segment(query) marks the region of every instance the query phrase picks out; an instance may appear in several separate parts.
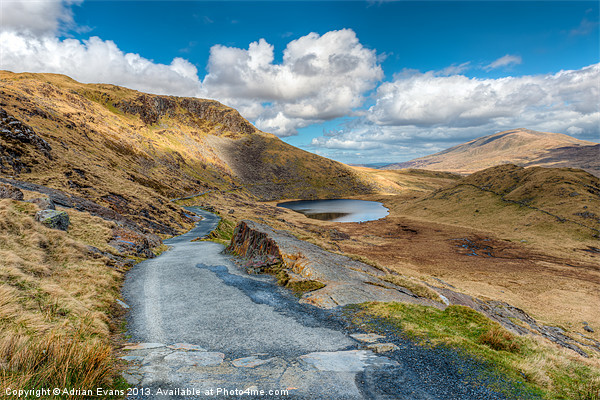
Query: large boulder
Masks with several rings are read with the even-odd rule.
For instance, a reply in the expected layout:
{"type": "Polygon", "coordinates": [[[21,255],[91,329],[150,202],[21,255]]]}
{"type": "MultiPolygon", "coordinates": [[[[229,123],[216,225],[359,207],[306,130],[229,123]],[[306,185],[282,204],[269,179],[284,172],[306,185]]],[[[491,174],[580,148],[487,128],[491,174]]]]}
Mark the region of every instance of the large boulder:
{"type": "Polygon", "coordinates": [[[48,197],[38,197],[28,201],[30,202],[37,205],[40,209],[41,210],[55,210],[56,208],[54,202],[48,197]]]}
{"type": "Polygon", "coordinates": [[[24,196],[22,191],[19,189],[13,186],[8,184],[4,184],[0,183],[0,198],[7,198],[17,200],[23,200],[24,196]]]}
{"type": "Polygon", "coordinates": [[[48,210],[42,210],[36,213],[36,220],[42,223],[50,228],[55,229],[66,231],[70,223],[68,214],[64,211],[48,210]]]}

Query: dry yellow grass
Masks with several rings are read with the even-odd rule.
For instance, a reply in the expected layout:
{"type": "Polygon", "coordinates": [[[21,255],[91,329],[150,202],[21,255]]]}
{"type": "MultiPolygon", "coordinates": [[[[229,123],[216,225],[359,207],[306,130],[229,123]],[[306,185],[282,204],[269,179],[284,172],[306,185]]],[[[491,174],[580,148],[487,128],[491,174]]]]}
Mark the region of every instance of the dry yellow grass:
{"type": "Polygon", "coordinates": [[[30,389],[42,387],[78,387],[83,389],[112,384],[114,363],[111,353],[108,310],[119,295],[120,274],[108,268],[101,259],[90,259],[85,244],[91,244],[105,247],[111,223],[69,209],[72,224],[68,233],[47,228],[32,219],[38,208],[33,204],[9,200],[0,200],[0,367],[0,387],[16,389],[30,389]]]}

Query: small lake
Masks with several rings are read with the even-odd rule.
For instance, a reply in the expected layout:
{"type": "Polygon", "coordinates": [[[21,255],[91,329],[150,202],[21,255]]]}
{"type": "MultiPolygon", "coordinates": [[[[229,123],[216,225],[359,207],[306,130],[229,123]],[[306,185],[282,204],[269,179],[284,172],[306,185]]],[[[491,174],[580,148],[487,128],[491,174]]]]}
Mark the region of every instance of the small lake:
{"type": "Polygon", "coordinates": [[[370,201],[345,199],[333,199],[331,200],[305,200],[285,202],[277,204],[280,207],[284,207],[303,214],[310,218],[335,222],[361,222],[377,220],[383,218],[389,214],[389,211],[382,203],[370,201]]]}

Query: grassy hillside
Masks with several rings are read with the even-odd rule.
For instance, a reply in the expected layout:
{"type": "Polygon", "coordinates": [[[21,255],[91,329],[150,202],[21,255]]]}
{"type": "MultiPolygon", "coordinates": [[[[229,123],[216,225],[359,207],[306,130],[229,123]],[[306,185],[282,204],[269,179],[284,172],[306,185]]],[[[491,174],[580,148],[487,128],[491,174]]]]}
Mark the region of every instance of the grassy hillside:
{"type": "Polygon", "coordinates": [[[257,219],[273,227],[290,231],[296,236],[334,252],[340,252],[389,272],[390,280],[423,295],[419,288],[445,288],[489,302],[505,302],[524,311],[537,320],[540,325],[555,327],[569,337],[583,341],[579,345],[590,357],[585,359],[573,351],[562,348],[538,336],[517,337],[495,327],[496,323],[479,315],[474,322],[470,316],[478,314],[467,308],[459,308],[465,312],[452,313],[456,306],[443,313],[438,310],[390,303],[362,304],[366,320],[383,318],[387,324],[383,330],[387,334],[395,329],[420,340],[428,346],[452,346],[485,360],[509,375],[541,390],[547,399],[597,399],[600,388],[600,365],[597,351],[585,346],[594,344],[589,338],[600,340],[600,292],[600,251],[598,247],[598,216],[600,212],[600,180],[584,171],[564,168],[525,168],[503,164],[461,178],[452,174],[419,170],[382,171],[359,168],[376,182],[382,193],[359,198],[381,201],[390,209],[390,215],[381,220],[358,223],[339,223],[310,219],[301,214],[276,206],[276,202],[255,204],[230,193],[220,196],[212,193],[186,200],[187,204],[210,205],[228,220],[257,219]],[[587,323],[595,332],[586,330],[587,323]]]}
{"type": "Polygon", "coordinates": [[[396,194],[410,192],[412,191],[426,193],[448,185],[461,178],[461,175],[446,172],[417,169],[387,170],[374,169],[354,166],[354,169],[368,178],[377,189],[377,192],[381,194],[396,194]]]}
{"type": "Polygon", "coordinates": [[[581,170],[537,167],[524,168],[508,164],[480,171],[464,178],[411,204],[396,205],[406,213],[433,219],[440,222],[458,223],[462,225],[491,229],[515,240],[525,240],[547,248],[553,247],[562,251],[567,243],[572,247],[583,246],[584,242],[592,241],[598,237],[600,226],[600,179],[581,170]]]}
{"type": "Polygon", "coordinates": [[[271,199],[286,197],[337,197],[341,195],[372,192],[371,186],[349,167],[287,145],[271,134],[260,132],[234,110],[214,101],[198,99],[150,95],[111,85],[84,85],[62,75],[0,72],[0,175],[9,176],[76,194],[119,212],[156,233],[172,234],[189,226],[190,222],[179,208],[172,205],[167,199],[200,192],[236,190],[248,198],[271,199]]]}
{"type": "Polygon", "coordinates": [[[387,165],[384,169],[418,168],[467,174],[494,166],[510,163],[523,166],[565,167],[580,168],[598,176],[600,172],[600,161],[598,157],[600,150],[600,145],[592,142],[579,140],[564,134],[534,131],[526,129],[516,129],[481,137],[434,154],[402,163],[387,165]]]}
{"type": "MultiPolygon", "coordinates": [[[[450,284],[462,292],[484,299],[500,300],[521,308],[546,324],[557,325],[585,335],[583,320],[600,326],[599,292],[600,278],[598,240],[598,216],[600,212],[599,179],[583,171],[567,169],[527,168],[506,165],[491,168],[459,179],[452,175],[423,171],[366,171],[374,176],[383,176],[403,188],[401,194],[360,196],[364,199],[382,201],[390,210],[390,215],[384,219],[362,223],[337,223],[309,219],[298,213],[275,206],[276,202],[256,204],[239,198],[235,192],[220,197],[212,193],[188,200],[188,204],[211,205],[229,220],[261,219],[275,228],[290,230],[300,238],[308,240],[329,250],[351,254],[399,274],[437,286],[443,285],[438,279],[450,284]]],[[[594,328],[593,338],[600,339],[600,329],[594,328]]]]}
{"type": "Polygon", "coordinates": [[[74,210],[68,210],[72,224],[68,233],[47,228],[33,220],[38,207],[30,203],[4,199],[0,203],[0,382],[2,388],[27,389],[50,387],[93,389],[100,387],[118,387],[115,362],[110,337],[118,327],[113,326],[107,314],[119,296],[121,273],[116,269],[108,267],[108,259],[101,256],[91,257],[87,246],[93,246],[106,251],[111,250],[107,244],[111,237],[112,223],[74,210]]]}

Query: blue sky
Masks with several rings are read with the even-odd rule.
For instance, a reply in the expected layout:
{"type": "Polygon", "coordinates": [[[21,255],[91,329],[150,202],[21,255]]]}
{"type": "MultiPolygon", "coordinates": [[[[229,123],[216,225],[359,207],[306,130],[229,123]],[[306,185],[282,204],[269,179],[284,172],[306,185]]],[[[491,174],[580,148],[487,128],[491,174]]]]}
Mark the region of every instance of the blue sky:
{"type": "Polygon", "coordinates": [[[0,47],[0,67],[14,71],[61,72],[85,82],[108,82],[156,93],[215,98],[234,107],[263,130],[276,134],[291,144],[344,162],[358,163],[403,161],[501,130],[520,127],[564,133],[586,140],[599,141],[599,2],[545,1],[388,2],[194,1],[84,1],[77,4],[57,0],[37,1],[2,1],[2,43],[0,47]]]}
{"type": "MultiPolygon", "coordinates": [[[[512,2],[469,1],[465,2],[389,2],[381,3],[333,1],[286,2],[270,1],[257,2],[159,1],[87,1],[73,9],[77,23],[90,28],[81,34],[67,32],[75,38],[85,39],[92,35],[116,42],[123,51],[136,53],[160,63],[168,63],[176,56],[184,57],[203,70],[207,64],[210,48],[216,44],[244,48],[262,37],[275,46],[275,62],[280,62],[283,50],[288,42],[312,32],[322,33],[347,28],[354,30],[362,45],[388,56],[382,63],[387,78],[406,67],[423,71],[439,70],[451,65],[470,61],[474,63],[489,63],[506,54],[519,54],[527,60],[523,64],[512,67],[509,72],[520,75],[556,72],[560,69],[575,69],[598,62],[598,2],[512,2]],[[584,19],[597,24],[585,35],[571,35],[572,31],[579,28],[584,19]]],[[[500,77],[508,71],[475,71],[468,75],[500,77]]]]}

